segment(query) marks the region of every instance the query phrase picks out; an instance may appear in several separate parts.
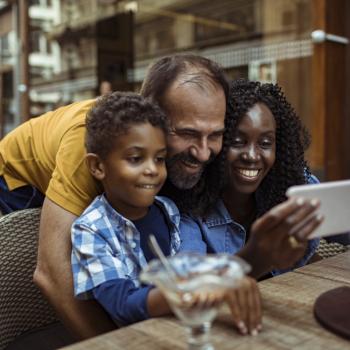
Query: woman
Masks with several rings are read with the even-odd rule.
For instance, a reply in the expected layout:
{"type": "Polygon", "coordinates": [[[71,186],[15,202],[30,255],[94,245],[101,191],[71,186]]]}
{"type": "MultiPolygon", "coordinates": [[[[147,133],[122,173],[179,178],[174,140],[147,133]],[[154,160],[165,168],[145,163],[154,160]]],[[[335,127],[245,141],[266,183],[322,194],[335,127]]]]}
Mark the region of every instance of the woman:
{"type": "MultiPolygon", "coordinates": [[[[239,80],[232,83],[227,109],[224,143],[221,154],[209,168],[204,180],[197,188],[196,195],[181,201],[183,210],[197,215],[196,223],[200,226],[202,237],[195,233],[198,228],[193,223],[193,230],[184,232],[182,246],[182,250],[192,250],[194,246],[204,252],[223,252],[240,255],[252,265],[252,275],[258,279],[269,273],[274,275],[295,267],[304,265],[313,256],[319,240],[306,240],[323,219],[315,213],[319,205],[316,200],[296,199],[286,201],[285,191],[292,185],[318,182],[316,178],[311,175],[304,157],[304,152],[309,144],[309,136],[296,114],[277,85],[239,80]]],[[[191,220],[184,217],[183,221],[188,224],[191,220]]]]}

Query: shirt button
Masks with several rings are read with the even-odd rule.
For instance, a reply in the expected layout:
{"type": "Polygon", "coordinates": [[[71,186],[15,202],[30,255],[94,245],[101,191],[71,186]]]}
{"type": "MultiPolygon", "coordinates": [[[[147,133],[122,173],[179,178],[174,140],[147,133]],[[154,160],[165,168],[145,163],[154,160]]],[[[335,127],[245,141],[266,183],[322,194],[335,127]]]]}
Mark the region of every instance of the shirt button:
{"type": "Polygon", "coordinates": [[[130,244],[131,248],[135,249],[137,245],[135,241],[132,241],[130,244]]]}

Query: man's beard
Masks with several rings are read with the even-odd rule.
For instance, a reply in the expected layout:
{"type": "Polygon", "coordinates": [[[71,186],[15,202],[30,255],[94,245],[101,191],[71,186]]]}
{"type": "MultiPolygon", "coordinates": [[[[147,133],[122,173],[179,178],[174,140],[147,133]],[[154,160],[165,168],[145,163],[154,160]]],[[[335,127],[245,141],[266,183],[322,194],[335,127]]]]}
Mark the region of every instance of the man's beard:
{"type": "Polygon", "coordinates": [[[215,158],[212,154],[207,162],[200,162],[190,155],[183,153],[179,153],[170,158],[167,159],[166,163],[167,167],[168,179],[176,188],[183,190],[191,189],[198,183],[202,175],[207,164],[211,162],[215,158]],[[194,174],[188,174],[184,172],[180,163],[183,161],[195,165],[200,165],[198,172],[194,174]]]}

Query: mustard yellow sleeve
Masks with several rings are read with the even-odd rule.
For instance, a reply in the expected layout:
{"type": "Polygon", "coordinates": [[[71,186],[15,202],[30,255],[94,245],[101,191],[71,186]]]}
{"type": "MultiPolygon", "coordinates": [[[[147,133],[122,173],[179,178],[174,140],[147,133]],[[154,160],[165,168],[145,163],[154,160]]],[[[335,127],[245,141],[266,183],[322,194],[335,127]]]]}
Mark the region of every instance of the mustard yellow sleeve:
{"type": "Polygon", "coordinates": [[[100,186],[94,179],[89,172],[85,162],[85,155],[86,153],[84,145],[85,133],[85,125],[78,125],[68,131],[63,137],[60,143],[59,149],[56,155],[56,165],[54,170],[46,192],[46,196],[55,203],[75,215],[79,216],[82,212],[101,191],[100,186]]]}

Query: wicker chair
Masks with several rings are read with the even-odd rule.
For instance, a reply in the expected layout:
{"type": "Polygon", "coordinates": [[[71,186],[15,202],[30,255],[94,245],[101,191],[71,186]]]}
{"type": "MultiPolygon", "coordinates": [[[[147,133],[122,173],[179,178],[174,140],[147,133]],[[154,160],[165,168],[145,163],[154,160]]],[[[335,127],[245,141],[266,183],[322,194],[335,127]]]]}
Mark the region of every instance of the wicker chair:
{"type": "Polygon", "coordinates": [[[51,306],[48,304],[32,281],[34,269],[36,264],[38,231],[39,231],[40,208],[18,211],[4,216],[0,218],[0,350],[2,350],[18,336],[27,331],[50,324],[58,320],[51,306]]]}
{"type": "Polygon", "coordinates": [[[333,242],[328,242],[324,239],[321,239],[318,247],[316,251],[323,259],[328,258],[347,251],[350,247],[348,246],[343,245],[339,243],[333,242]]]}

